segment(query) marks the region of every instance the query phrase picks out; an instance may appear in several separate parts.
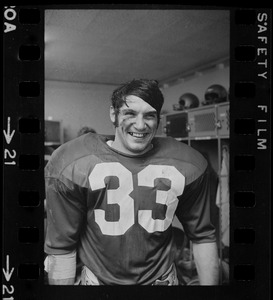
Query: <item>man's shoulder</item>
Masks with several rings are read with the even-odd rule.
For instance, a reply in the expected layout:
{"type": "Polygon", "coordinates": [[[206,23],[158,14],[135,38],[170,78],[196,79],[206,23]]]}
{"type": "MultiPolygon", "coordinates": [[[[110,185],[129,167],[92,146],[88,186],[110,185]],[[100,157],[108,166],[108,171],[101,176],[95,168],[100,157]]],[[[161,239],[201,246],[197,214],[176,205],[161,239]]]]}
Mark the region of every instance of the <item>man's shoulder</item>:
{"type": "Polygon", "coordinates": [[[102,138],[98,134],[88,133],[74,139],[65,143],[55,150],[52,154],[50,160],[45,169],[46,175],[57,176],[61,174],[66,168],[80,160],[82,161],[85,160],[87,161],[90,160],[90,156],[96,156],[103,144],[102,138]]]}
{"type": "Polygon", "coordinates": [[[54,151],[51,158],[55,160],[61,158],[66,158],[67,161],[72,161],[77,158],[82,156],[90,151],[95,145],[98,141],[95,134],[90,134],[88,133],[76,138],[69,141],[63,144],[54,151]]]}
{"type": "Polygon", "coordinates": [[[207,161],[201,153],[183,142],[178,141],[171,137],[163,137],[161,138],[156,138],[156,144],[159,150],[160,156],[166,157],[166,159],[171,159],[177,161],[179,165],[179,163],[183,164],[184,168],[187,166],[191,166],[203,172],[207,167],[207,161]]]}

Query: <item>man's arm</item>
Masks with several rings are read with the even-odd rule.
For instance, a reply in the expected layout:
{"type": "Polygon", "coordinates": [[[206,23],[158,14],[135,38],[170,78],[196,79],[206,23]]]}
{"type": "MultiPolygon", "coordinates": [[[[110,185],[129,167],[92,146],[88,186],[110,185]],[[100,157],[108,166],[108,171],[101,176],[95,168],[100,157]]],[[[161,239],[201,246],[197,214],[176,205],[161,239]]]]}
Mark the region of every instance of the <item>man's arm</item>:
{"type": "Polygon", "coordinates": [[[75,280],[74,278],[66,279],[55,279],[49,278],[49,285],[74,285],[75,280]]]}
{"type": "Polygon", "coordinates": [[[219,283],[219,262],[218,255],[217,246],[215,242],[211,243],[204,243],[198,244],[193,242],[193,250],[194,260],[196,265],[200,283],[200,285],[218,285],[219,283]]]}
{"type": "Polygon", "coordinates": [[[61,255],[48,255],[45,262],[45,269],[48,273],[48,277],[49,285],[73,285],[75,281],[76,269],[76,252],[72,252],[67,254],[61,255]]]}

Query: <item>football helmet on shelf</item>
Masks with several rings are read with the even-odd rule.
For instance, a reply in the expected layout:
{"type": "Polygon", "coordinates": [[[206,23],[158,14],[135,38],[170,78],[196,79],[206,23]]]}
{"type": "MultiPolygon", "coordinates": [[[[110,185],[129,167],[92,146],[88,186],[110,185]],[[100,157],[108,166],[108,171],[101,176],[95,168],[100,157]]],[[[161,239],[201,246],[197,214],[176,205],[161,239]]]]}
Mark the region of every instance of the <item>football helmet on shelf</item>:
{"type": "Polygon", "coordinates": [[[197,96],[191,93],[184,93],[179,97],[179,101],[178,106],[179,106],[179,110],[184,110],[194,108],[199,106],[199,100],[197,96]]]}
{"type": "Polygon", "coordinates": [[[214,104],[227,101],[227,90],[222,85],[216,84],[212,84],[214,85],[209,86],[205,92],[205,101],[201,104],[206,105],[214,104]]]}

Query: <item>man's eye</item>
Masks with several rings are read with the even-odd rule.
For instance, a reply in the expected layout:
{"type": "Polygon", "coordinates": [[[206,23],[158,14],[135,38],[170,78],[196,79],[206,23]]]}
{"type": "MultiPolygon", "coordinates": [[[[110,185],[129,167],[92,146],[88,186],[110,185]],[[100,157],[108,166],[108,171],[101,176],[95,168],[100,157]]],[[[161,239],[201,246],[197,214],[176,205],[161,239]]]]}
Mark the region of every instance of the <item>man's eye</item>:
{"type": "Polygon", "coordinates": [[[146,118],[149,119],[155,119],[156,117],[156,116],[152,114],[153,115],[147,115],[146,118]]]}

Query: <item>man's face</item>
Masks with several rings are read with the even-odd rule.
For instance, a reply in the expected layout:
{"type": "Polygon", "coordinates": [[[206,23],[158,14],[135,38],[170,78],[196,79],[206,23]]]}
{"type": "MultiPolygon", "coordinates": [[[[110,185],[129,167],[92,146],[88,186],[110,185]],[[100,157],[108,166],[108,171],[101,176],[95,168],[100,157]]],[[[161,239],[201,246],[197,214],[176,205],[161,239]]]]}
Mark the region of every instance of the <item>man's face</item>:
{"type": "MultiPolygon", "coordinates": [[[[114,148],[124,153],[134,155],[141,154],[148,150],[151,145],[151,142],[156,133],[157,127],[157,113],[155,109],[146,102],[140,98],[133,95],[131,95],[126,97],[126,104],[123,104],[118,115],[118,126],[116,127],[115,138],[113,145],[114,148]]],[[[110,112],[110,117],[113,123],[115,122],[115,112],[112,106],[110,112]]]]}

